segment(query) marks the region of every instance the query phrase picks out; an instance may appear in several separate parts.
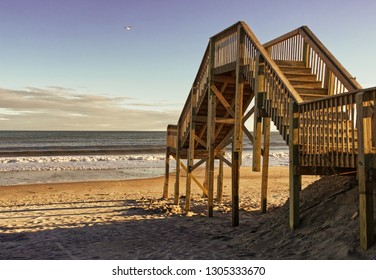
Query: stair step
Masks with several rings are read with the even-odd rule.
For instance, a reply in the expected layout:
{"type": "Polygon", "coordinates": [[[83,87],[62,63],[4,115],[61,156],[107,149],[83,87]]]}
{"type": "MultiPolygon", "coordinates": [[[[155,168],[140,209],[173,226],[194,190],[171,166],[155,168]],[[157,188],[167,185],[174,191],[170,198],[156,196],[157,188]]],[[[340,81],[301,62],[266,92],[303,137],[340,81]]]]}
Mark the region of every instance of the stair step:
{"type": "Polygon", "coordinates": [[[307,88],[299,86],[296,86],[295,88],[297,92],[301,95],[311,95],[313,96],[324,97],[328,95],[327,92],[327,90],[322,88],[307,88]]]}
{"type": "Polygon", "coordinates": [[[281,71],[285,74],[297,74],[295,73],[304,74],[311,74],[311,70],[310,68],[294,66],[280,66],[281,71]]]}
{"type": "Polygon", "coordinates": [[[297,61],[281,60],[274,60],[277,65],[280,66],[292,66],[305,67],[305,63],[301,61],[297,61]]]}
{"type": "Polygon", "coordinates": [[[316,76],[316,75],[309,73],[284,73],[286,77],[290,82],[293,81],[317,81],[316,76]]]}
{"type": "Polygon", "coordinates": [[[291,85],[295,86],[293,87],[308,88],[321,88],[322,82],[318,81],[310,81],[294,80],[290,80],[291,85]]]}

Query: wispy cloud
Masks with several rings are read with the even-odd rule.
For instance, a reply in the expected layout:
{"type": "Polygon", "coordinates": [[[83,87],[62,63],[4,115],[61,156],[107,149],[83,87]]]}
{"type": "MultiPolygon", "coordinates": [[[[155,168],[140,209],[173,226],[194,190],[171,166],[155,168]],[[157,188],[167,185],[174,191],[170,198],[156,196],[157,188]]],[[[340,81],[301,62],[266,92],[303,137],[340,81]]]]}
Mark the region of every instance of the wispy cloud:
{"type": "Polygon", "coordinates": [[[21,90],[4,89],[0,87],[0,130],[110,130],[165,130],[167,123],[176,123],[181,108],[178,106],[171,108],[169,104],[163,104],[163,102],[155,102],[151,108],[145,104],[141,107],[149,107],[148,110],[140,109],[139,104],[132,105],[129,98],[123,97],[111,97],[102,95],[83,93],[70,89],[52,86],[47,88],[35,88],[31,87],[21,90]],[[168,110],[164,109],[163,105],[169,106],[168,110]]]}

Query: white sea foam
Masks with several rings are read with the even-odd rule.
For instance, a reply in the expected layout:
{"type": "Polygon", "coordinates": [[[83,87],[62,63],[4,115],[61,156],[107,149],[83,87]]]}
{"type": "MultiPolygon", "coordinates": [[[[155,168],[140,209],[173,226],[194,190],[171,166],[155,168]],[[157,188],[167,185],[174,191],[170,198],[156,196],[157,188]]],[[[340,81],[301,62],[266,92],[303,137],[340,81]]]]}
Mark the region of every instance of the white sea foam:
{"type": "MultiPolygon", "coordinates": [[[[162,175],[164,166],[165,154],[138,154],[136,155],[123,155],[89,156],[51,156],[29,157],[18,157],[0,158],[0,171],[35,171],[58,170],[98,170],[121,169],[160,169],[162,175]]],[[[288,165],[288,153],[284,152],[276,152],[270,154],[269,162],[271,166],[283,166],[288,165]]],[[[242,166],[252,166],[252,153],[243,153],[243,157],[242,166]]],[[[231,153],[226,153],[225,157],[231,161],[231,153]]],[[[171,168],[175,168],[175,161],[171,160],[171,168]]]]}

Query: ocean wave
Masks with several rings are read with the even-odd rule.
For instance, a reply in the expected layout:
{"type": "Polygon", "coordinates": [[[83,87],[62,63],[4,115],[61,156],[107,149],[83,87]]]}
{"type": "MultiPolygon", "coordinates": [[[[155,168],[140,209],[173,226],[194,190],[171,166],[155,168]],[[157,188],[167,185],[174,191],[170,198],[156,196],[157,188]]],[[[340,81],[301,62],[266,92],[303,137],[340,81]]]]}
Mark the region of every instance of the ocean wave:
{"type": "MultiPolygon", "coordinates": [[[[165,154],[136,154],[132,155],[114,155],[92,156],[54,156],[14,157],[8,157],[0,158],[0,171],[41,171],[52,170],[56,171],[63,170],[97,170],[120,169],[134,169],[151,170],[157,168],[163,170],[165,162],[165,154]]],[[[280,151],[281,152],[275,152],[270,154],[269,162],[271,166],[284,166],[288,165],[288,153],[280,151]]],[[[242,166],[251,166],[253,157],[251,153],[243,153],[242,166]]],[[[175,161],[171,158],[170,166],[171,170],[175,167],[175,161]]],[[[231,162],[231,153],[226,152],[225,157],[231,162]]],[[[218,163],[216,160],[216,166],[218,163]]]]}

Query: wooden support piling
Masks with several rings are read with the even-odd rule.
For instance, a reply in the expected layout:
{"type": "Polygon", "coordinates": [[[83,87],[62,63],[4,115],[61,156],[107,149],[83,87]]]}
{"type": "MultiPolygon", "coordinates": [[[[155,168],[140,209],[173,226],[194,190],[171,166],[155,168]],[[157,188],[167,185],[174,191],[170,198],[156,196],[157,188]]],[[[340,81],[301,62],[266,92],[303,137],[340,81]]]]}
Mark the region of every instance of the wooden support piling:
{"type": "Polygon", "coordinates": [[[180,155],[181,151],[180,150],[181,143],[180,145],[180,130],[181,128],[179,124],[177,127],[177,132],[176,151],[176,179],[174,189],[174,204],[178,205],[179,204],[180,188],[180,161],[181,163],[180,155]]]}
{"type": "MultiPolygon", "coordinates": [[[[243,102],[244,78],[240,68],[241,58],[238,54],[236,65],[236,76],[235,95],[235,99],[234,132],[232,148],[232,226],[235,227],[239,225],[239,196],[240,174],[240,170],[242,153],[243,131],[243,102]]],[[[241,54],[244,47],[243,45],[244,43],[243,33],[239,27],[238,29],[238,53],[241,54]]]]}
{"type": "Polygon", "coordinates": [[[255,103],[254,122],[253,153],[253,157],[252,170],[258,173],[261,169],[261,157],[262,135],[262,116],[261,111],[263,107],[263,101],[265,88],[264,75],[264,68],[261,57],[258,54],[256,65],[258,72],[255,85],[256,90],[255,97],[255,103]]]}
{"type": "MultiPolygon", "coordinates": [[[[217,201],[220,203],[222,201],[223,195],[223,174],[224,162],[222,158],[220,158],[219,161],[219,170],[217,178],[217,201]]],[[[221,154],[223,155],[224,153],[222,150],[221,154]]]]}
{"type": "Polygon", "coordinates": [[[167,199],[168,197],[169,179],[169,173],[170,157],[169,148],[167,147],[165,162],[165,178],[163,192],[163,199],[167,199]]]}
{"type": "Polygon", "coordinates": [[[261,210],[264,214],[267,210],[267,195],[268,181],[269,159],[270,137],[270,131],[271,119],[268,117],[264,117],[263,120],[264,146],[263,144],[263,157],[262,174],[261,195],[261,210]]]}
{"type": "Polygon", "coordinates": [[[211,52],[209,73],[209,85],[210,83],[208,98],[208,104],[207,127],[207,148],[208,152],[207,169],[207,177],[208,199],[208,217],[213,217],[214,195],[214,171],[215,149],[215,134],[216,102],[216,98],[215,94],[212,89],[212,87],[214,84],[214,76],[213,71],[214,65],[215,41],[213,37],[210,41],[210,52],[211,52]]]}
{"type": "Polygon", "coordinates": [[[298,145],[299,137],[298,133],[299,125],[299,119],[298,106],[292,99],[289,104],[289,191],[290,195],[289,202],[289,224],[291,229],[294,229],[298,227],[300,220],[299,199],[299,195],[301,188],[301,176],[298,172],[299,160],[299,149],[298,145]]]}
{"type": "Polygon", "coordinates": [[[366,108],[369,109],[371,105],[370,102],[363,103],[364,92],[361,92],[356,95],[356,100],[358,115],[358,141],[359,145],[358,154],[358,170],[359,196],[359,207],[360,229],[360,244],[363,249],[367,249],[374,243],[374,217],[373,194],[373,190],[375,183],[375,174],[372,174],[370,168],[370,155],[372,151],[372,116],[365,114],[366,108]]]}
{"type": "Polygon", "coordinates": [[[192,171],[193,163],[194,165],[195,145],[195,124],[194,119],[196,112],[196,96],[197,96],[195,91],[194,89],[191,93],[191,112],[190,129],[189,148],[187,152],[187,169],[186,188],[185,209],[186,211],[190,211],[191,193],[192,171]]]}

